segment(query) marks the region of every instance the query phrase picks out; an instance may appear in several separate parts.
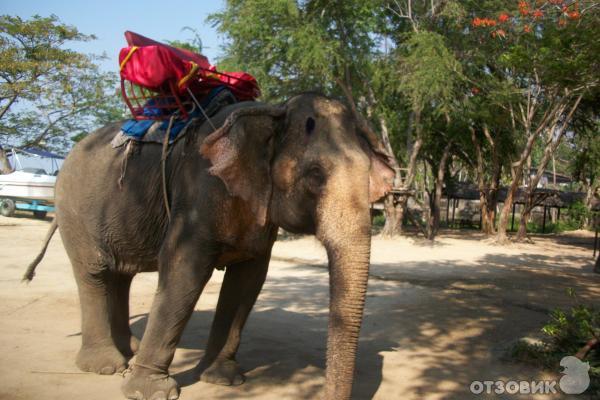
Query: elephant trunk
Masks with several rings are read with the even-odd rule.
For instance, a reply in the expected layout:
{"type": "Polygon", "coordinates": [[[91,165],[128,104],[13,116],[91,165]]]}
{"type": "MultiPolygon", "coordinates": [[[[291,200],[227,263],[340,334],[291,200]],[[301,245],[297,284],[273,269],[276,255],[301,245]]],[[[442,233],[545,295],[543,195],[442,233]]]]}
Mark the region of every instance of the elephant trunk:
{"type": "Polygon", "coordinates": [[[355,361],[368,281],[371,239],[370,234],[370,219],[368,198],[366,195],[358,194],[349,187],[341,203],[339,197],[325,203],[321,209],[321,220],[318,228],[317,235],[324,245],[327,251],[329,262],[330,286],[330,309],[328,329],[326,383],[325,398],[329,400],[349,399],[351,394],[355,365],[355,361]]]}

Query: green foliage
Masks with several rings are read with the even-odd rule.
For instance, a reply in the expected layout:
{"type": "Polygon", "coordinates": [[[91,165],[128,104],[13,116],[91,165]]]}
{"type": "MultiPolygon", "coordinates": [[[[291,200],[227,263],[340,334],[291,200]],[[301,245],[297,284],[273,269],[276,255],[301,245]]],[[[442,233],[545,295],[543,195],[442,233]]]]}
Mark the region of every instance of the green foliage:
{"type": "MultiPolygon", "coordinates": [[[[592,339],[600,337],[600,310],[592,306],[578,304],[567,311],[557,309],[552,311],[548,323],[542,327],[541,331],[544,336],[541,343],[533,344],[522,342],[518,342],[510,351],[511,358],[521,362],[540,366],[546,369],[560,371],[560,360],[566,356],[573,356],[592,339]]],[[[584,361],[589,362],[590,366],[589,372],[591,383],[586,393],[592,396],[600,394],[600,349],[596,347],[590,351],[584,361]]],[[[577,297],[571,288],[569,292],[572,297],[577,297]]]]}
{"type": "Polygon", "coordinates": [[[385,222],[385,218],[383,215],[379,214],[378,213],[373,219],[372,225],[375,227],[379,227],[380,228],[384,226],[385,222]]]}
{"type": "Polygon", "coordinates": [[[453,54],[446,46],[444,37],[435,32],[423,31],[412,34],[404,45],[404,50],[399,58],[399,88],[411,101],[415,109],[423,110],[427,105],[432,105],[436,113],[449,112],[452,104],[458,96],[459,80],[462,73],[460,64],[453,54]]]}
{"type": "Polygon", "coordinates": [[[88,131],[107,119],[113,119],[123,108],[115,100],[116,77],[112,74],[100,72],[96,63],[98,58],[64,48],[68,42],[94,40],[94,36],[82,34],[74,27],[63,24],[56,16],[45,17],[35,16],[28,20],[3,14],[0,18],[0,63],[2,67],[0,78],[0,140],[5,145],[20,147],[34,146],[51,148],[59,151],[70,145],[69,136],[88,131]]]}
{"type": "Polygon", "coordinates": [[[203,43],[199,33],[196,29],[187,26],[182,28],[182,31],[188,31],[194,34],[194,38],[188,41],[174,40],[165,40],[166,43],[174,47],[185,49],[197,53],[202,53],[203,49],[203,43]]]}
{"type": "Polygon", "coordinates": [[[575,229],[581,229],[585,228],[585,224],[587,219],[591,218],[591,212],[582,201],[577,201],[569,208],[566,214],[566,222],[575,229]]]}
{"type": "Polygon", "coordinates": [[[590,124],[581,126],[576,135],[574,135],[570,141],[570,151],[567,155],[569,161],[569,172],[578,182],[582,182],[585,186],[590,185],[596,188],[600,183],[599,181],[600,177],[600,120],[597,119],[590,124]]]}
{"type": "MultiPolygon", "coordinates": [[[[559,100],[570,106],[579,92],[585,94],[582,106],[586,104],[589,111],[580,115],[581,127],[597,118],[599,31],[599,7],[588,7],[577,19],[560,26],[557,21],[565,16],[554,6],[543,6],[554,10],[542,18],[521,15],[517,0],[451,0],[439,2],[420,2],[405,0],[390,2],[349,0],[345,2],[276,0],[227,0],[223,11],[208,18],[227,39],[219,65],[222,69],[248,71],[257,77],[265,101],[281,101],[301,91],[317,90],[329,95],[354,100],[357,108],[383,136],[387,133],[393,152],[401,167],[407,167],[410,151],[417,137],[423,139],[415,183],[423,191],[432,188],[433,174],[448,141],[453,143],[446,179],[459,170],[474,180],[477,161],[470,133],[473,128],[483,156],[484,181],[489,186],[493,170],[493,147],[497,150],[503,185],[512,181],[512,167],[522,153],[530,132],[548,122],[547,115],[555,110],[559,100]],[[474,19],[480,17],[494,20],[494,27],[475,26],[474,19]],[[530,117],[528,112],[532,98],[536,102],[530,117]],[[489,128],[491,140],[484,133],[484,127],[489,128]],[[510,18],[499,20],[501,14],[507,14],[510,18]]],[[[579,155],[567,157],[581,176],[596,175],[595,152],[583,150],[598,142],[589,127],[586,137],[573,122],[574,135],[568,134],[570,149],[579,155]]],[[[538,143],[533,154],[534,164],[542,158],[545,143],[538,143]]],[[[572,228],[567,220],[551,229],[559,230],[572,228]]],[[[425,198],[421,192],[415,198],[425,198]]]]}
{"type": "Polygon", "coordinates": [[[246,1],[228,0],[224,11],[211,15],[208,20],[230,39],[224,47],[225,57],[219,61],[219,68],[231,70],[245,70],[255,75],[261,87],[264,100],[281,100],[301,91],[319,90],[327,94],[337,94],[335,79],[349,79],[354,83],[358,82],[357,69],[367,69],[373,45],[372,34],[374,1],[349,1],[335,4],[323,1],[308,1],[300,3],[290,0],[252,0],[246,1]]]}

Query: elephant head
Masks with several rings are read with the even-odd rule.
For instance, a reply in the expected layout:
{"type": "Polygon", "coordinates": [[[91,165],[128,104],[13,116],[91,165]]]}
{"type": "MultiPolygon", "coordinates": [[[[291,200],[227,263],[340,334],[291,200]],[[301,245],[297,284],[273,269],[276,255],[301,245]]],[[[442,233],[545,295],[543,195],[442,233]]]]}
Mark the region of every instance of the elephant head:
{"type": "Polygon", "coordinates": [[[326,248],[329,260],[330,288],[330,308],[327,350],[326,399],[350,398],[359,332],[361,324],[368,278],[370,255],[370,203],[381,197],[390,189],[395,173],[379,140],[361,131],[348,108],[338,101],[314,94],[303,94],[293,98],[281,107],[261,106],[235,111],[223,126],[205,139],[201,151],[212,162],[211,173],[221,178],[231,194],[247,201],[254,212],[257,225],[273,224],[295,233],[315,234],[326,248]]]}

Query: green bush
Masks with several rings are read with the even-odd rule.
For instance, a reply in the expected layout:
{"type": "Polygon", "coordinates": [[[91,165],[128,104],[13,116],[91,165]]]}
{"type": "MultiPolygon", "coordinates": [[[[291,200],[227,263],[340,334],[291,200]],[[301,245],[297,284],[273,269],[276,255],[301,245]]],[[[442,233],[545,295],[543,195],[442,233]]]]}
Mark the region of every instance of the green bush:
{"type": "MultiPolygon", "coordinates": [[[[566,311],[557,309],[551,312],[549,322],[540,329],[544,336],[541,343],[533,344],[521,341],[512,347],[510,351],[510,357],[517,361],[538,366],[554,371],[560,371],[560,360],[566,356],[573,356],[593,338],[600,336],[600,309],[579,304],[566,311]]],[[[590,351],[584,361],[589,362],[590,368],[589,372],[590,380],[590,386],[585,393],[595,398],[599,398],[600,394],[600,350],[598,346],[590,351]]],[[[569,293],[574,298],[574,293],[571,289],[569,293]]]]}
{"type": "Polygon", "coordinates": [[[373,222],[372,223],[374,227],[382,228],[383,227],[385,223],[385,219],[384,215],[377,215],[373,218],[373,222]]]}
{"type": "Polygon", "coordinates": [[[586,228],[585,223],[591,216],[591,212],[582,201],[577,201],[569,208],[565,216],[564,222],[574,229],[572,230],[586,228]]]}
{"type": "MultiPolygon", "coordinates": [[[[579,225],[574,224],[567,220],[562,220],[562,216],[560,221],[554,223],[547,221],[544,229],[542,229],[543,225],[535,222],[528,222],[527,227],[527,231],[531,233],[558,233],[580,229],[579,225]]],[[[518,229],[518,225],[515,221],[516,228],[514,229],[518,229]]]]}

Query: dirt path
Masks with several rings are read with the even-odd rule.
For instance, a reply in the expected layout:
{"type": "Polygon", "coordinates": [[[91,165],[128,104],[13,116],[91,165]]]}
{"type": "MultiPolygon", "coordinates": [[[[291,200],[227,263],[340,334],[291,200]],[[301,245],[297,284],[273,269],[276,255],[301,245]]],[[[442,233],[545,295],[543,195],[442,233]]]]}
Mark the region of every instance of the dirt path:
{"type": "MultiPolygon", "coordinates": [[[[485,398],[469,395],[469,383],[474,380],[511,380],[554,379],[558,375],[500,361],[505,349],[518,338],[537,335],[549,309],[570,304],[565,289],[574,288],[583,302],[597,302],[600,297],[600,275],[592,274],[591,239],[585,235],[540,239],[533,245],[499,247],[483,242],[474,234],[447,234],[435,245],[408,239],[388,240],[373,238],[371,278],[360,345],[356,385],[353,399],[452,399],[485,398]]],[[[237,387],[220,387],[196,381],[190,370],[203,353],[223,274],[217,270],[206,288],[185,331],[173,364],[172,372],[183,387],[182,399],[313,399],[323,383],[328,297],[328,281],[324,251],[313,238],[277,242],[267,282],[247,325],[238,359],[247,372],[247,383],[237,387]]],[[[80,342],[79,308],[75,284],[59,236],[55,236],[33,282],[29,286],[19,283],[22,273],[41,245],[48,223],[24,218],[1,219],[0,224],[0,373],[3,383],[0,387],[0,399],[120,399],[121,376],[106,377],[80,373],[73,363],[80,342]]],[[[156,274],[142,274],[134,279],[131,302],[133,331],[142,335],[156,283],[156,274]]],[[[554,395],[540,398],[557,399],[566,397],[554,395]]],[[[506,396],[513,399],[530,397],[506,396]]]]}

